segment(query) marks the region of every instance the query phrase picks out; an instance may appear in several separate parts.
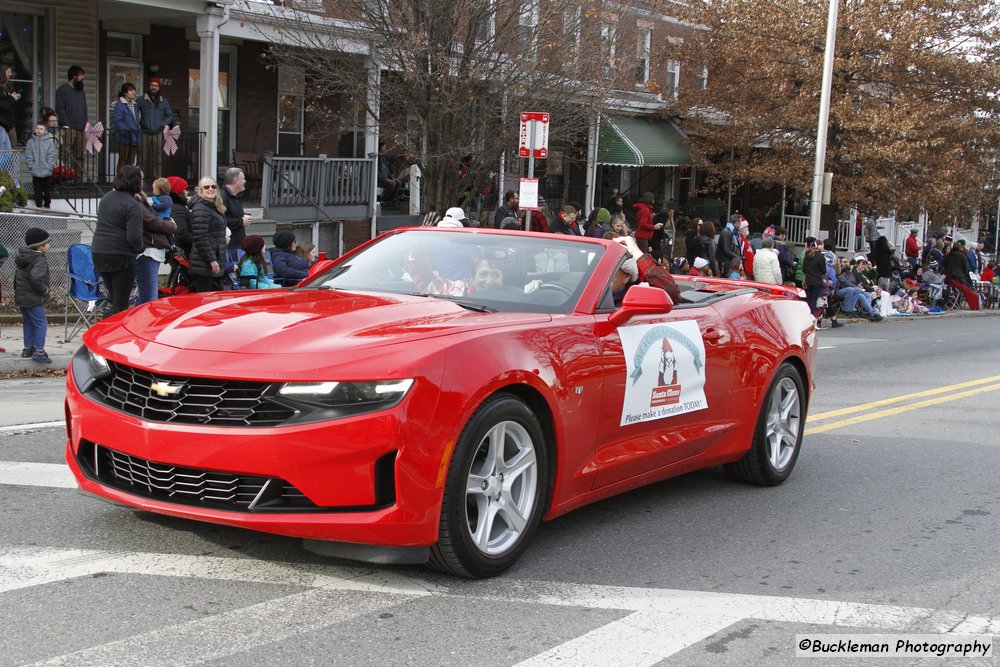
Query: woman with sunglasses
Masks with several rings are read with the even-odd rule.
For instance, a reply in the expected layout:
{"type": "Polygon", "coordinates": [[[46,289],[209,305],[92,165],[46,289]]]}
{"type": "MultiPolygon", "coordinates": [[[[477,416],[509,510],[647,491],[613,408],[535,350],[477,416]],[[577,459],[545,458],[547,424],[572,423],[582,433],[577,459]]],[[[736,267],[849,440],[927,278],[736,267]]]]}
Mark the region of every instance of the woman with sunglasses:
{"type": "Polygon", "coordinates": [[[197,292],[217,291],[222,289],[222,276],[226,261],[226,232],[225,207],[217,184],[212,178],[201,178],[197,186],[196,193],[189,203],[191,214],[191,231],[193,244],[190,256],[190,273],[192,291],[197,292]]]}

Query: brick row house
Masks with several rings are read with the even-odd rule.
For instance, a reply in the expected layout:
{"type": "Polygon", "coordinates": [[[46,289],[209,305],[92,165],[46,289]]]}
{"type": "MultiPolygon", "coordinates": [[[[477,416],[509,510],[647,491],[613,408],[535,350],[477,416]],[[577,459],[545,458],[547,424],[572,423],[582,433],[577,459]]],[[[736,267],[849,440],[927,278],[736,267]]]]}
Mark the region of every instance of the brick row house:
{"type": "MultiPolygon", "coordinates": [[[[324,106],[338,111],[341,131],[328,132],[321,117],[310,113],[306,72],[267,61],[268,45],[295,40],[296,34],[311,33],[303,42],[315,44],[317,35],[347,55],[374,62],[355,34],[352,18],[338,14],[337,3],[314,0],[272,1],[238,0],[7,0],[0,14],[0,59],[14,68],[14,83],[23,94],[17,110],[17,137],[26,139],[42,108],[54,106],[55,92],[72,64],[83,67],[90,122],[111,126],[110,113],[121,82],[133,82],[142,94],[150,77],[158,77],[181,131],[178,152],[150,165],[169,175],[179,175],[194,183],[200,175],[219,175],[230,164],[239,164],[249,173],[252,199],[271,186],[272,219],[300,222],[339,221],[327,246],[342,251],[374,235],[376,228],[374,171],[379,125],[345,100],[324,100],[324,106]],[[325,202],[305,196],[313,167],[295,159],[367,160],[368,166],[318,163],[315,179],[345,178],[346,169],[366,169],[358,192],[325,202]],[[289,170],[277,174],[264,163],[272,155],[289,160],[289,170]]],[[[663,201],[692,202],[700,177],[683,145],[684,131],[668,116],[679,88],[708,86],[708,74],[696,64],[665,59],[662,45],[682,43],[693,28],[655,8],[665,3],[641,3],[604,19],[565,7],[563,30],[589,60],[599,51],[603,66],[622,69],[608,72],[609,85],[603,107],[577,141],[553,147],[549,158],[537,164],[544,194],[553,201],[577,200],[587,209],[605,204],[614,190],[635,197],[648,189],[663,201]]],[[[513,145],[504,164],[493,167],[508,190],[526,170],[513,145]]],[[[524,32],[519,48],[529,47],[538,4],[517,4],[524,32]]],[[[104,148],[105,168],[90,175],[107,180],[112,172],[114,143],[104,148]]]]}

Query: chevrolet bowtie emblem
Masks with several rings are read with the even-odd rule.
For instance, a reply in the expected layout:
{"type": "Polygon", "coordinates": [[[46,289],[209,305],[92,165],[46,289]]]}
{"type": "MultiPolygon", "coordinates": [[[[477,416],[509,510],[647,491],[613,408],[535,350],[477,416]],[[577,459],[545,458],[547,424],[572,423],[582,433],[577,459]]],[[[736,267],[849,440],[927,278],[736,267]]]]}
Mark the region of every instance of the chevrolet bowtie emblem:
{"type": "Polygon", "coordinates": [[[150,386],[151,391],[162,397],[178,394],[181,390],[182,387],[178,385],[173,385],[168,382],[153,382],[150,386]]]}

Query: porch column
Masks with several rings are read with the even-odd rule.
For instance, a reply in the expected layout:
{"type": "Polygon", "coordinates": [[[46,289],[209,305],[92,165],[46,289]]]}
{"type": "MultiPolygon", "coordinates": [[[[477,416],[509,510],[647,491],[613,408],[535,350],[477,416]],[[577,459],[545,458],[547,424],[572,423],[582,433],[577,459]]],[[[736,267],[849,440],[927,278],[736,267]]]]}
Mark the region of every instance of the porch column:
{"type": "Polygon", "coordinates": [[[219,47],[220,41],[219,28],[229,20],[228,5],[214,6],[210,4],[206,9],[206,13],[197,17],[197,30],[200,40],[200,93],[199,130],[203,137],[199,158],[200,177],[217,178],[218,127],[219,89],[219,47]]]}
{"type": "Polygon", "coordinates": [[[370,159],[374,158],[372,165],[373,172],[372,176],[370,200],[371,204],[371,223],[370,238],[374,238],[376,234],[376,218],[378,211],[377,200],[378,186],[377,179],[379,149],[380,85],[380,67],[376,58],[370,56],[365,58],[365,66],[368,84],[366,94],[365,137],[365,154],[370,159]]]}
{"type": "Polygon", "coordinates": [[[587,159],[586,168],[586,180],[584,204],[585,211],[589,214],[595,207],[595,199],[597,180],[597,156],[601,115],[599,111],[592,119],[588,131],[587,159]]]}

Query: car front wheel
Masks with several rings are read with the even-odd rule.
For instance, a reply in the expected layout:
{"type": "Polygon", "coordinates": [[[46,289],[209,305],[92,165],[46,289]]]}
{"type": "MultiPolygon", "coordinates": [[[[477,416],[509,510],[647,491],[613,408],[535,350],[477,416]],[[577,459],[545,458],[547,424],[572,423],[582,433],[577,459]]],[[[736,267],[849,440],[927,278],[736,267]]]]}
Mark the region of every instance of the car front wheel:
{"type": "Polygon", "coordinates": [[[786,363],[778,369],[762,405],[751,447],[742,460],[724,466],[727,474],[734,479],[759,485],[778,485],[791,474],[798,457],[803,436],[806,417],[805,393],[801,377],[795,368],[786,363]]]}
{"type": "Polygon", "coordinates": [[[521,399],[509,394],[498,394],[485,402],[474,414],[463,430],[451,461],[444,494],[438,542],[432,549],[430,565],[445,572],[468,577],[489,577],[504,571],[521,556],[541,518],[547,487],[547,462],[541,426],[531,409],[521,399]]]}

